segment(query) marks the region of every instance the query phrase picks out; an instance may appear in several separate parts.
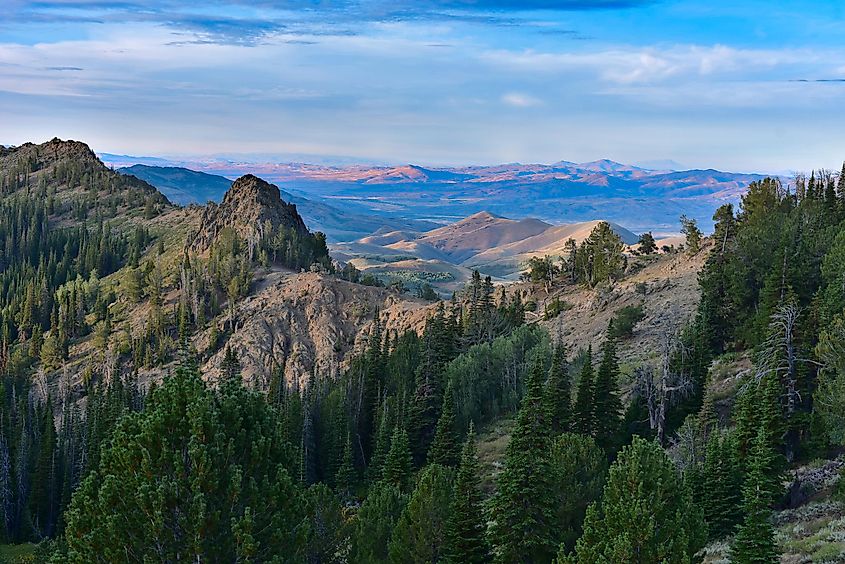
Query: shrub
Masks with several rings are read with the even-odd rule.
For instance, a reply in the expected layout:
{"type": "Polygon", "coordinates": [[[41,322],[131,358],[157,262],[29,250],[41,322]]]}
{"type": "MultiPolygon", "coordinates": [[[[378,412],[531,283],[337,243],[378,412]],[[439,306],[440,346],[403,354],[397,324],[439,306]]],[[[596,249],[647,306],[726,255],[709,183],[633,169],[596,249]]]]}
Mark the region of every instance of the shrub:
{"type": "Polygon", "coordinates": [[[573,306],[566,301],[556,298],[545,306],[544,317],[545,320],[549,320],[555,318],[561,313],[571,308],[573,306]]]}
{"type": "Polygon", "coordinates": [[[631,336],[634,328],[645,317],[642,304],[635,306],[626,306],[616,311],[612,320],[612,333],[611,337],[616,338],[622,338],[631,336]]]}

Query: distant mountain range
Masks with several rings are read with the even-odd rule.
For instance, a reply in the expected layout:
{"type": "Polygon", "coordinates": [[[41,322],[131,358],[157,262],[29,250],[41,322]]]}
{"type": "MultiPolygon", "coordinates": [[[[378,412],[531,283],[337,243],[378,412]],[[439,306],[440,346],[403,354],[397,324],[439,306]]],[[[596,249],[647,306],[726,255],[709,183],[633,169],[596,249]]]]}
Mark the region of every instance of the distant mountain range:
{"type": "MultiPolygon", "coordinates": [[[[736,203],[750,182],[761,179],[762,175],[706,170],[655,170],[604,160],[582,163],[563,161],[551,164],[526,164],[514,163],[491,166],[429,167],[410,165],[392,167],[360,165],[336,166],[296,163],[256,163],[211,159],[178,164],[191,169],[231,178],[250,172],[277,183],[290,194],[344,213],[385,218],[391,222],[417,220],[449,223],[482,211],[515,218],[536,218],[552,224],[575,223],[601,218],[624,226],[636,232],[678,233],[678,217],[683,214],[696,219],[705,231],[712,229],[712,213],[724,202],[736,203]]],[[[111,156],[113,164],[129,164],[133,157],[111,156]]],[[[173,165],[173,161],[157,162],[155,157],[140,157],[139,162],[173,165]]],[[[348,232],[342,240],[351,240],[348,232]]]]}
{"type": "MultiPolygon", "coordinates": [[[[280,190],[281,196],[286,202],[295,204],[299,212],[310,229],[325,232],[329,240],[334,242],[353,240],[385,228],[397,230],[407,229],[416,230],[424,230],[436,227],[435,223],[419,220],[407,220],[400,218],[388,218],[373,214],[365,214],[342,210],[334,206],[280,190]]],[[[220,202],[224,194],[232,186],[232,180],[218,175],[201,172],[180,167],[137,164],[117,169],[121,173],[134,176],[154,186],[172,202],[180,205],[203,204],[209,201],[220,202]]]]}

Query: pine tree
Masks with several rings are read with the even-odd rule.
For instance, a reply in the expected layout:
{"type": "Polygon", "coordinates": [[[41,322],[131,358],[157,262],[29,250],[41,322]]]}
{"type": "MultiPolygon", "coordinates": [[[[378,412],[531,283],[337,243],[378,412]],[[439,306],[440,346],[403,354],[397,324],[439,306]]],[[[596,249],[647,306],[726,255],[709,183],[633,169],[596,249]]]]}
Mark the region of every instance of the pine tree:
{"type": "Polygon", "coordinates": [[[440,416],[436,427],[434,439],[428,453],[428,462],[438,464],[447,467],[453,467],[458,464],[460,455],[458,441],[455,430],[455,422],[453,388],[451,378],[447,384],[440,416]]]}
{"type": "Polygon", "coordinates": [[[639,253],[646,255],[653,254],[657,249],[656,242],[651,232],[646,232],[641,235],[639,241],[639,253]]]}
{"type": "Polygon", "coordinates": [[[569,374],[569,368],[566,358],[566,349],[562,342],[558,342],[555,347],[550,370],[544,392],[544,402],[548,415],[553,434],[557,435],[570,430],[572,411],[571,384],[569,374]]]}
{"type": "Polygon", "coordinates": [[[443,560],[450,564],[482,564],[488,562],[490,558],[489,548],[485,534],[485,522],[483,514],[483,497],[480,487],[479,464],[475,442],[474,427],[471,423],[468,435],[463,447],[460,464],[457,471],[452,499],[451,512],[446,529],[446,547],[443,560]]]}
{"type": "Polygon", "coordinates": [[[724,538],[732,533],[740,518],[741,473],[736,460],[736,452],[731,436],[714,430],[708,440],[704,464],[700,478],[701,484],[701,500],[710,538],[715,540],[724,538]]]}
{"type": "Polygon", "coordinates": [[[446,523],[449,515],[450,501],[452,494],[453,471],[436,464],[430,464],[422,470],[416,487],[407,505],[404,509],[391,536],[389,547],[390,561],[412,564],[416,563],[421,564],[435,563],[441,560],[445,542],[446,523]]]}
{"type": "Polygon", "coordinates": [[[41,539],[51,536],[54,532],[57,519],[57,507],[59,502],[57,487],[58,483],[57,468],[57,441],[53,415],[52,403],[48,401],[41,415],[41,431],[39,440],[38,453],[31,482],[32,486],[29,501],[30,508],[29,512],[32,523],[33,533],[36,539],[41,539]]]}
{"type": "Polygon", "coordinates": [[[388,549],[394,526],[399,519],[407,501],[404,495],[394,486],[385,482],[380,482],[373,486],[357,514],[355,530],[352,537],[352,557],[349,562],[357,562],[379,564],[388,562],[388,549]]]}
{"type": "Polygon", "coordinates": [[[775,455],[768,443],[767,432],[762,426],[754,442],[749,463],[749,473],[744,483],[742,509],[745,516],[739,528],[731,548],[731,561],[740,564],[766,564],[779,562],[779,556],[775,542],[770,510],[771,494],[768,490],[769,484],[766,474],[771,466],[775,455]]]}
{"type": "Polygon", "coordinates": [[[384,464],[390,449],[390,442],[392,434],[389,414],[389,407],[386,399],[382,401],[377,420],[377,425],[376,434],[373,444],[373,450],[369,465],[366,470],[367,478],[372,482],[377,482],[381,477],[384,464]]]}
{"type": "Polygon", "coordinates": [[[588,506],[600,497],[607,473],[607,457],[591,437],[569,433],[564,433],[556,438],[552,444],[550,458],[553,471],[553,487],[550,494],[554,499],[556,510],[555,532],[562,552],[568,552],[574,549],[576,541],[581,535],[584,518],[588,506]]]}
{"type": "Polygon", "coordinates": [[[342,500],[347,500],[352,497],[355,485],[355,470],[353,462],[351,435],[348,431],[344,445],[342,460],[341,464],[338,468],[335,478],[336,489],[342,500]]]}
{"type": "Polygon", "coordinates": [[[583,435],[590,436],[595,432],[594,409],[594,377],[592,363],[592,349],[590,345],[587,351],[583,366],[580,373],[577,391],[577,395],[573,409],[572,423],[572,427],[574,431],[583,435]]]}
{"type": "Polygon", "coordinates": [[[589,506],[584,523],[584,532],[576,546],[577,563],[582,564],[603,564],[609,562],[689,562],[704,545],[703,532],[707,531],[700,512],[696,509],[673,464],[659,444],[635,437],[631,445],[625,446],[611,467],[601,500],[589,506]]]}
{"type": "Polygon", "coordinates": [[[837,193],[840,203],[840,207],[845,213],[845,163],[843,163],[842,169],[839,175],[837,183],[837,193]]]}
{"type": "Polygon", "coordinates": [[[525,394],[505,456],[505,468],[498,478],[498,488],[492,503],[493,523],[490,532],[490,540],[494,547],[495,561],[501,563],[523,562],[530,563],[549,562],[557,550],[557,533],[553,528],[555,509],[550,495],[552,470],[549,462],[550,428],[542,396],[545,369],[542,357],[537,354],[525,385],[525,394]]]}
{"type": "Polygon", "coordinates": [[[607,333],[607,337],[602,347],[602,360],[596,375],[593,390],[594,397],[593,404],[593,419],[595,423],[595,431],[594,436],[598,445],[609,453],[615,450],[621,429],[621,415],[622,407],[619,395],[617,379],[619,373],[615,339],[612,338],[613,330],[613,323],[611,319],[607,333]]]}
{"type": "Polygon", "coordinates": [[[218,391],[210,390],[193,367],[183,366],[152,393],[143,412],[122,417],[102,453],[99,467],[93,470],[77,489],[67,514],[68,561],[75,562],[130,561],[158,560],[171,561],[242,560],[247,556],[254,561],[302,562],[304,541],[302,493],[290,476],[294,465],[274,414],[260,393],[244,389],[239,380],[232,378],[225,380],[218,391]]]}
{"type": "Polygon", "coordinates": [[[401,426],[396,426],[393,433],[391,441],[390,449],[387,455],[382,472],[382,481],[392,485],[401,491],[407,491],[410,483],[412,468],[412,461],[409,447],[407,434],[401,426]]]}
{"type": "Polygon", "coordinates": [[[306,517],[308,524],[308,535],[306,551],[306,562],[313,563],[339,563],[344,561],[340,555],[347,553],[350,540],[350,527],[342,506],[341,502],[326,484],[318,483],[307,489],[306,496],[306,517]]]}

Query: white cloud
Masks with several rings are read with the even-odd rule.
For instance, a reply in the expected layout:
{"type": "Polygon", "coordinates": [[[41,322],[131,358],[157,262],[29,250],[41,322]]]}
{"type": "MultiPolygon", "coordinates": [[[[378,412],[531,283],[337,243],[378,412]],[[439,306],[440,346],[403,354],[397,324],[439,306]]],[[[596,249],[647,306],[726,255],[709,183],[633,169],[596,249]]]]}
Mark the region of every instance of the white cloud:
{"type": "Polygon", "coordinates": [[[510,92],[503,95],[501,98],[502,103],[513,107],[524,108],[532,107],[542,105],[542,101],[528,94],[517,92],[510,92]]]}
{"type": "Polygon", "coordinates": [[[668,47],[648,47],[606,50],[594,52],[539,52],[530,50],[518,51],[488,51],[481,54],[481,59],[491,65],[536,73],[586,72],[604,81],[620,84],[640,84],[660,82],[670,78],[689,76],[715,76],[746,73],[755,74],[777,68],[786,69],[795,66],[807,67],[817,64],[832,56],[842,59],[842,54],[821,53],[816,51],[787,49],[779,50],[742,49],[719,45],[709,46],[687,45],[677,45],[668,47]]]}

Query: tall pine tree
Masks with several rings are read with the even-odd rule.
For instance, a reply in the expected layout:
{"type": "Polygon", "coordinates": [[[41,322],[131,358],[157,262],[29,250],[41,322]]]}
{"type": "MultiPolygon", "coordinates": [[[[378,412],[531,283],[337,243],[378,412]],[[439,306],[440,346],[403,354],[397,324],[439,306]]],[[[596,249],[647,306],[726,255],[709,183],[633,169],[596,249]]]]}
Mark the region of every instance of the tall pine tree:
{"type": "Polygon", "coordinates": [[[552,471],[549,461],[550,427],[543,399],[543,384],[545,373],[543,359],[537,354],[525,385],[525,393],[514,430],[506,451],[505,468],[499,476],[497,492],[493,500],[492,511],[491,542],[494,546],[494,558],[497,563],[525,563],[529,564],[549,562],[557,550],[557,533],[554,529],[555,508],[550,494],[552,471]]]}
{"type": "Polygon", "coordinates": [[[559,340],[554,349],[551,366],[544,392],[544,400],[553,434],[558,435],[570,430],[572,410],[571,384],[569,374],[569,368],[566,358],[566,347],[559,340]]]}
{"type": "Polygon", "coordinates": [[[592,347],[590,346],[587,351],[582,368],[580,372],[576,398],[571,419],[573,431],[583,435],[590,436],[594,434],[595,427],[594,416],[594,376],[592,362],[592,347]]]}
{"type": "Polygon", "coordinates": [[[612,319],[608,327],[606,339],[602,347],[602,359],[596,375],[593,390],[594,397],[593,404],[593,418],[595,422],[595,429],[594,436],[598,445],[608,453],[612,453],[617,448],[621,427],[621,415],[622,409],[617,380],[619,372],[615,340],[613,336],[613,324],[612,319]]]}
{"type": "Polygon", "coordinates": [[[745,516],[731,547],[731,561],[740,564],[773,564],[779,561],[778,551],[775,543],[770,508],[771,499],[770,482],[766,474],[771,466],[775,455],[768,441],[766,430],[761,427],[753,444],[749,464],[749,473],[744,483],[742,509],[745,516]]]}
{"type": "Polygon", "coordinates": [[[455,429],[455,416],[453,390],[453,384],[451,379],[447,385],[440,417],[438,421],[433,442],[428,453],[428,462],[448,467],[455,467],[459,461],[459,447],[455,429]]]}
{"type": "Polygon", "coordinates": [[[451,512],[446,529],[446,548],[443,560],[450,564],[483,564],[489,561],[489,547],[487,542],[483,512],[483,497],[480,487],[479,466],[474,429],[472,423],[461,454],[461,460],[457,472],[452,499],[451,512]]]}

